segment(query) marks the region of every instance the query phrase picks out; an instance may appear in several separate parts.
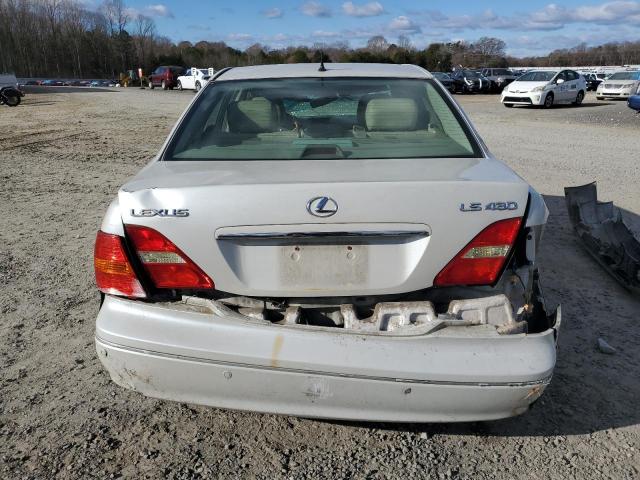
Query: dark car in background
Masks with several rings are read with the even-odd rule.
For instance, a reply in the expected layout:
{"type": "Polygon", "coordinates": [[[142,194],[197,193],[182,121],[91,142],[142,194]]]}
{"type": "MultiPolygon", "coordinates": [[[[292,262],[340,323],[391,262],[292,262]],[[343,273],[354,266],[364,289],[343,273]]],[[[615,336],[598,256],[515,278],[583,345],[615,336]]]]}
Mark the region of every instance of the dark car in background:
{"type": "Polygon", "coordinates": [[[478,72],[466,69],[458,69],[450,74],[453,81],[453,93],[487,93],[490,89],[491,83],[489,79],[488,79],[478,72]]]}
{"type": "Polygon", "coordinates": [[[54,80],[49,79],[42,81],[40,85],[45,86],[64,86],[64,82],[59,80],[54,80]]]}
{"type": "Polygon", "coordinates": [[[596,74],[592,73],[582,73],[582,74],[585,79],[587,87],[587,91],[596,91],[599,85],[603,82],[603,78],[599,78],[596,74]]]}
{"type": "Polygon", "coordinates": [[[454,82],[450,75],[448,73],[442,72],[431,72],[434,77],[448,90],[451,92],[454,92],[454,82]]]}
{"type": "Polygon", "coordinates": [[[148,77],[148,86],[152,89],[157,86],[158,86],[165,90],[172,89],[177,86],[177,78],[185,72],[185,67],[173,66],[160,66],[153,71],[148,77]]]}
{"type": "Polygon", "coordinates": [[[514,81],[518,77],[511,70],[504,68],[485,68],[481,70],[481,74],[485,77],[491,82],[490,87],[491,91],[500,92],[510,83],[514,81]]]}

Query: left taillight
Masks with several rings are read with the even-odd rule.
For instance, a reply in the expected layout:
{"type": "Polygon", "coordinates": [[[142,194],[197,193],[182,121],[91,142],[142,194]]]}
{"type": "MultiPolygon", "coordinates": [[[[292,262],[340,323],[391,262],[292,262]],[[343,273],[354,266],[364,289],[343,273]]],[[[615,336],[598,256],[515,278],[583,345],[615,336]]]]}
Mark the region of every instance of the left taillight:
{"type": "Polygon", "coordinates": [[[130,244],[137,254],[143,267],[156,288],[163,289],[214,289],[214,283],[196,264],[169,239],[153,228],[137,225],[127,224],[125,230],[130,244]]]}
{"type": "Polygon", "coordinates": [[[135,298],[145,298],[146,294],[128,258],[124,244],[124,238],[120,236],[99,231],[96,238],[94,253],[94,266],[96,282],[99,289],[102,293],[135,298]]]}

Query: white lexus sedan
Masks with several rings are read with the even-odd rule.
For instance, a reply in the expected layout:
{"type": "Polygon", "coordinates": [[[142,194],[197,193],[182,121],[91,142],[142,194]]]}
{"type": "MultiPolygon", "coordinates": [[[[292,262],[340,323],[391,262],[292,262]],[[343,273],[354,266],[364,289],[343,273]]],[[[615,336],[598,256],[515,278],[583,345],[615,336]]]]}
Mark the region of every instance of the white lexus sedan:
{"type": "Polygon", "coordinates": [[[621,71],[614,73],[601,82],[596,91],[596,97],[599,101],[608,98],[612,99],[617,98],[628,99],[629,97],[640,93],[640,71],[621,71]]]}
{"type": "Polygon", "coordinates": [[[527,72],[505,87],[501,95],[501,101],[505,107],[512,107],[516,105],[533,106],[542,106],[548,109],[555,104],[569,104],[580,105],[584,99],[587,87],[584,77],[572,70],[540,70],[527,72]]]}
{"type": "Polygon", "coordinates": [[[556,360],[556,340],[561,314],[546,310],[536,267],[538,247],[548,212],[541,196],[508,167],[494,158],[454,99],[427,71],[412,65],[346,64],[296,64],[232,68],[219,71],[188,107],[155,159],[121,188],[105,214],[95,245],[95,276],[102,295],[95,336],[98,356],[116,384],[153,397],[218,407],[311,417],[374,421],[443,422],[497,419],[524,413],[549,384],[556,360]]]}

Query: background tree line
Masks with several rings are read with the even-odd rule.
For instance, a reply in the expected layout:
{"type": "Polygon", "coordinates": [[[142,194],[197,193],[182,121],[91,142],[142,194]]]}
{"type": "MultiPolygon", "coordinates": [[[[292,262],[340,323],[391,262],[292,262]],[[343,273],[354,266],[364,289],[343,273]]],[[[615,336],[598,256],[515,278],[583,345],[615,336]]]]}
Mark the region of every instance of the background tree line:
{"type": "Polygon", "coordinates": [[[71,77],[75,78],[118,77],[119,73],[142,67],[147,72],[161,64],[169,64],[220,68],[253,64],[319,62],[322,56],[327,61],[358,62],[413,63],[434,71],[448,71],[454,66],[476,67],[598,65],[640,64],[640,42],[611,43],[596,47],[587,47],[584,43],[571,49],[557,50],[546,56],[522,58],[507,57],[505,41],[485,36],[474,42],[434,43],[423,49],[416,49],[407,36],[400,36],[394,44],[381,35],[371,37],[364,48],[351,49],[346,42],[274,49],[262,44],[255,44],[242,51],[231,47],[222,42],[173,42],[157,33],[153,19],[128,8],[122,0],[104,0],[97,10],[88,9],[76,0],[0,0],[0,71],[14,72],[21,77],[71,77]]]}

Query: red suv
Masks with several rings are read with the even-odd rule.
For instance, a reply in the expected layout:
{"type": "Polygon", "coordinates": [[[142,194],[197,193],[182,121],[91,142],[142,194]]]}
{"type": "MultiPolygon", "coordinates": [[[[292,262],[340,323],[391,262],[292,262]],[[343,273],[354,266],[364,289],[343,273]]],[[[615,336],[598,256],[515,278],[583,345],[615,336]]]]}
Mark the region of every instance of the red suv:
{"type": "Polygon", "coordinates": [[[177,86],[177,78],[184,72],[184,67],[172,66],[160,66],[148,76],[148,85],[151,90],[156,86],[161,86],[163,90],[172,89],[177,86]]]}

